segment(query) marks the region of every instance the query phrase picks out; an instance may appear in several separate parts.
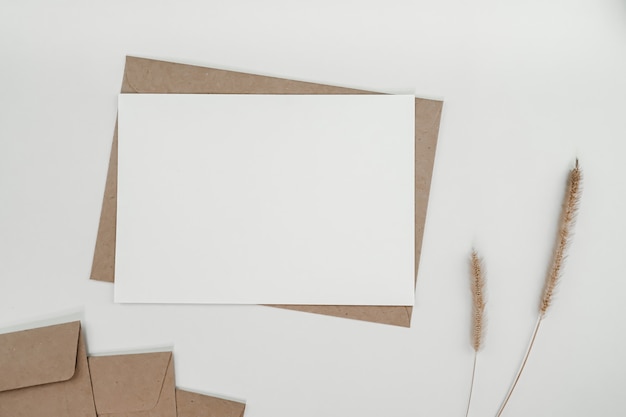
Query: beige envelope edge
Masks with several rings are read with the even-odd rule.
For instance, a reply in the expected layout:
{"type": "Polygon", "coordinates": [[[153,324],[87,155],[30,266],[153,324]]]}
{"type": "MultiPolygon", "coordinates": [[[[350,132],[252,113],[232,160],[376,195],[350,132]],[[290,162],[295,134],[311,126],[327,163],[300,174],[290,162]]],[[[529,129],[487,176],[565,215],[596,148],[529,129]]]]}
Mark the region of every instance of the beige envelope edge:
{"type": "Polygon", "coordinates": [[[200,416],[243,417],[246,404],[175,388],[175,382],[173,356],[171,352],[145,353],[89,357],[94,399],[98,416],[119,416],[130,417],[134,415],[145,417],[146,413],[151,417],[195,417],[200,416]]]}
{"type": "Polygon", "coordinates": [[[52,416],[83,417],[96,416],[85,344],[79,321],[43,327],[0,335],[0,417],[23,417],[52,416]]]}
{"type": "MultiPolygon", "coordinates": [[[[121,92],[127,93],[268,94],[372,94],[366,91],[257,75],[127,56],[121,92]]],[[[438,134],[443,102],[416,98],[415,107],[415,248],[415,277],[418,268],[438,134]]],[[[114,282],[116,232],[117,162],[117,125],[114,134],[90,279],[101,281],[114,282]]],[[[273,305],[276,307],[378,323],[410,327],[412,306],[373,306],[273,305]]]]}
{"type": "Polygon", "coordinates": [[[178,417],[243,417],[245,410],[245,403],[242,403],[180,389],[176,389],[176,398],[178,417]]]}
{"type": "Polygon", "coordinates": [[[171,352],[147,353],[104,356],[93,356],[88,358],[92,381],[94,400],[98,416],[176,417],[175,381],[173,357],[171,352]]]}

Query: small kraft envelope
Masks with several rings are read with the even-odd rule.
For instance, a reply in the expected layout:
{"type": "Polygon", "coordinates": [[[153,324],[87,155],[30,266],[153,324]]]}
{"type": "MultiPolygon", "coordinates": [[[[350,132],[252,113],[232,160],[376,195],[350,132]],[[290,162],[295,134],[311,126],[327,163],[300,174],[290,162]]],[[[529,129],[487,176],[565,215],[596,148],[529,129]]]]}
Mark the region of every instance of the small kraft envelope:
{"type": "Polygon", "coordinates": [[[89,366],[91,374],[95,405],[98,416],[113,417],[177,417],[173,356],[171,352],[148,353],[89,357],[89,366]]]}
{"type": "Polygon", "coordinates": [[[53,416],[76,417],[96,417],[84,339],[82,338],[80,321],[4,334],[0,335],[0,417],[46,417],[53,416]]]}
{"type": "MultiPolygon", "coordinates": [[[[257,75],[127,56],[121,93],[156,93],[201,94],[371,94],[373,92],[257,75]]],[[[417,98],[415,104],[415,277],[419,262],[436,147],[443,102],[417,98]]],[[[114,283],[116,236],[117,196],[117,126],[114,134],[90,279],[114,283]]],[[[410,326],[412,307],[407,306],[275,305],[282,308],[406,327],[410,326]]]]}
{"type": "Polygon", "coordinates": [[[178,417],[243,417],[245,410],[245,404],[238,402],[210,396],[204,395],[181,389],[176,389],[176,398],[178,417]]]}

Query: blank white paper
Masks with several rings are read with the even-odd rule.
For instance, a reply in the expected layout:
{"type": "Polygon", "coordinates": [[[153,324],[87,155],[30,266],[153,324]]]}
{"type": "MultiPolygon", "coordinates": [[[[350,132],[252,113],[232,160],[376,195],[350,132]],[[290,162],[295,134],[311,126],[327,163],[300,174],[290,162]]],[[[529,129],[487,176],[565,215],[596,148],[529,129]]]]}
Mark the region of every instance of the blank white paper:
{"type": "Polygon", "coordinates": [[[115,303],[309,304],[344,305],[414,305],[414,96],[397,95],[221,95],[129,94],[119,96],[118,125],[118,180],[115,303]]]}

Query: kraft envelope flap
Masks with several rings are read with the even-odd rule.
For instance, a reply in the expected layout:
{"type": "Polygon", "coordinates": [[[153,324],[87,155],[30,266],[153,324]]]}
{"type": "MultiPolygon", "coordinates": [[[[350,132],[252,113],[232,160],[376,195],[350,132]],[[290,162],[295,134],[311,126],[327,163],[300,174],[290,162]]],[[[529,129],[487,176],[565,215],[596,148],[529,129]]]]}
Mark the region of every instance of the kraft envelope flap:
{"type": "Polygon", "coordinates": [[[179,389],[176,389],[176,395],[177,409],[178,417],[243,417],[245,410],[245,403],[238,402],[201,394],[179,389]]]}
{"type": "MultiPolygon", "coordinates": [[[[121,93],[187,93],[210,94],[371,94],[373,92],[265,76],[128,56],[126,60],[121,93]]],[[[443,105],[441,101],[416,98],[415,105],[415,242],[415,273],[416,277],[420,255],[440,121],[443,105]]],[[[117,199],[117,124],[114,132],[90,279],[114,283],[117,199]]],[[[412,306],[336,306],[276,305],[281,308],[406,327],[410,326],[412,306]]]]}
{"type": "Polygon", "coordinates": [[[0,401],[0,417],[44,417],[53,416],[76,417],[96,417],[84,339],[79,321],[7,334],[0,335],[0,401]]]}
{"type": "Polygon", "coordinates": [[[66,323],[0,335],[0,392],[22,388],[58,382],[66,381],[72,378],[76,371],[78,346],[80,331],[80,321],[66,323]]]}
{"type": "Polygon", "coordinates": [[[172,352],[158,352],[152,353],[89,357],[89,366],[91,373],[95,404],[98,415],[105,414],[147,412],[156,408],[163,396],[168,396],[167,385],[171,384],[172,398],[174,394],[172,352]]]}

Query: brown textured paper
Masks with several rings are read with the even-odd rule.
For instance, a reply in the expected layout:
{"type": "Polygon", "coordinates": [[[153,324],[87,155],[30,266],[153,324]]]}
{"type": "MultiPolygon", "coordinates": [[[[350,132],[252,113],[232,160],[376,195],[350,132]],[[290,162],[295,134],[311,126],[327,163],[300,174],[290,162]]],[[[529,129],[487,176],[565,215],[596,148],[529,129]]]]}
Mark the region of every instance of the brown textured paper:
{"type": "Polygon", "coordinates": [[[238,402],[200,394],[184,390],[176,389],[176,397],[178,417],[243,417],[245,410],[245,404],[238,402]]]}
{"type": "Polygon", "coordinates": [[[175,383],[173,357],[171,352],[157,352],[136,354],[89,357],[89,366],[91,373],[94,399],[98,416],[115,417],[176,417],[175,383]]]}
{"type": "MultiPolygon", "coordinates": [[[[121,93],[191,93],[214,94],[371,94],[371,92],[332,86],[189,65],[132,57],[127,56],[121,93]]],[[[415,271],[416,275],[420,255],[437,139],[443,102],[416,98],[415,107],[415,242],[415,271]]],[[[117,125],[115,128],[91,274],[91,280],[114,282],[116,232],[117,162],[117,125]]],[[[305,305],[275,305],[283,308],[379,323],[410,327],[412,306],[327,306],[305,305]]]]}
{"type": "Polygon", "coordinates": [[[54,416],[77,417],[96,417],[85,345],[79,321],[67,323],[0,335],[0,417],[43,417],[54,416]]]}

